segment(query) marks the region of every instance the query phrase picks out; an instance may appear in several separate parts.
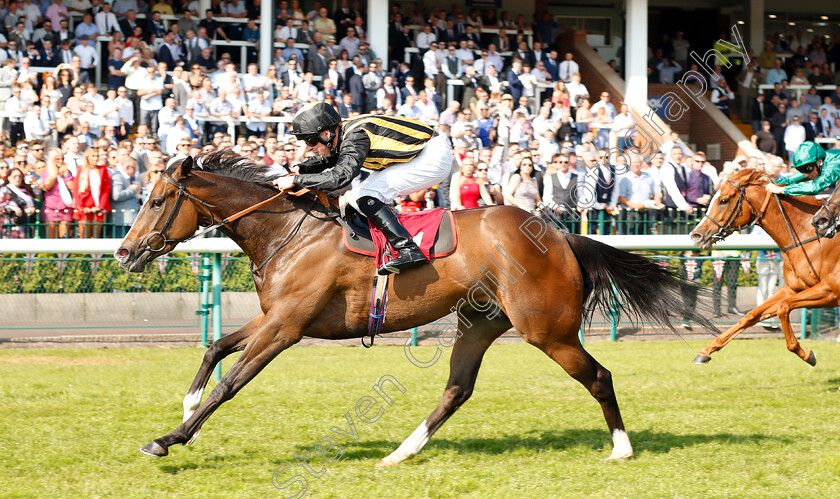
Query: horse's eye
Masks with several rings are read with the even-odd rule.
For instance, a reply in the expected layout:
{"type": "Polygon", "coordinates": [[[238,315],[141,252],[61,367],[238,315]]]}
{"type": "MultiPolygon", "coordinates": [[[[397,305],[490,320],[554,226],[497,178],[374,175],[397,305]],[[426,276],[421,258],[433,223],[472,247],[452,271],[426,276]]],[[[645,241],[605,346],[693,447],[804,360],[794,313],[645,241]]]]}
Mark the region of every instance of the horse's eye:
{"type": "Polygon", "coordinates": [[[161,199],[153,199],[151,203],[152,208],[157,209],[158,209],[162,206],[163,202],[161,199]]]}
{"type": "Polygon", "coordinates": [[[719,200],[719,204],[722,205],[723,205],[727,204],[729,200],[724,198],[723,198],[719,200]]]}

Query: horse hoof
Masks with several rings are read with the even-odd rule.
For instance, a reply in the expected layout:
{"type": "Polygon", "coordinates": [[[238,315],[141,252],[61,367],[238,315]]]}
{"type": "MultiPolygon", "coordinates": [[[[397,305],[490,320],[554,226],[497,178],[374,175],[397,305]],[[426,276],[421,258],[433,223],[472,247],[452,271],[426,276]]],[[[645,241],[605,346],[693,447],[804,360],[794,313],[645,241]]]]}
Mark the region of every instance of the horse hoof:
{"type": "Polygon", "coordinates": [[[806,362],[812,366],[815,366],[817,361],[815,353],[812,350],[806,360],[806,362]]]}
{"type": "Polygon", "coordinates": [[[184,445],[187,446],[191,445],[201,433],[201,429],[200,427],[184,445]]]}
{"type": "Polygon", "coordinates": [[[614,453],[608,457],[606,461],[626,461],[632,459],[633,455],[632,453],[628,454],[616,454],[614,453]]]}
{"type": "Polygon", "coordinates": [[[168,455],[168,449],[162,446],[155,441],[152,442],[141,448],[140,451],[145,454],[150,456],[157,457],[163,457],[168,455]]]}
{"type": "Polygon", "coordinates": [[[694,358],[693,363],[696,364],[704,364],[708,363],[711,359],[711,357],[707,355],[700,353],[694,358]]]}

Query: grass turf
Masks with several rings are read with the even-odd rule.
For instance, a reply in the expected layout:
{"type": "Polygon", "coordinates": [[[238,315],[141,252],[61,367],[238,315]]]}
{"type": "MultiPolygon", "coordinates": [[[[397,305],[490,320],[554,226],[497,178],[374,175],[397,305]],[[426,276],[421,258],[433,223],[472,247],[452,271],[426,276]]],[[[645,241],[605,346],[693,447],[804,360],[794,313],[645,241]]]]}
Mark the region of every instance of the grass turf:
{"type": "MultiPolygon", "coordinates": [[[[371,350],[341,347],[296,347],[284,353],[204,425],[203,433],[191,447],[173,446],[168,457],[157,459],[139,454],[138,447],[174,429],[181,420],[181,401],[201,360],[201,349],[63,350],[0,350],[0,451],[0,496],[25,497],[171,496],[176,497],[288,497],[300,483],[281,491],[272,486],[273,471],[295,461],[295,453],[313,452],[317,441],[335,426],[348,428],[344,416],[364,396],[377,396],[371,386],[384,375],[393,375],[407,391],[386,390],[394,402],[375,423],[364,423],[352,414],[359,440],[335,437],[344,452],[339,461],[321,466],[311,458],[313,469],[323,467],[323,475],[315,478],[294,467],[277,474],[281,483],[299,472],[307,478],[307,495],[319,497],[840,497],[840,437],[837,432],[840,401],[840,346],[832,342],[805,342],[819,355],[816,369],[786,351],[782,339],[734,341],[706,366],[691,365],[690,361],[706,342],[588,343],[587,349],[612,372],[619,402],[637,457],[629,462],[606,462],[612,446],[599,406],[592,397],[540,351],[524,344],[496,345],[487,352],[473,397],[444,425],[417,457],[395,468],[375,469],[376,462],[396,448],[438,404],[448,373],[448,350],[435,365],[422,370],[407,360],[401,347],[377,346],[371,350]]],[[[420,347],[414,355],[431,359],[434,347],[420,347]]]]}

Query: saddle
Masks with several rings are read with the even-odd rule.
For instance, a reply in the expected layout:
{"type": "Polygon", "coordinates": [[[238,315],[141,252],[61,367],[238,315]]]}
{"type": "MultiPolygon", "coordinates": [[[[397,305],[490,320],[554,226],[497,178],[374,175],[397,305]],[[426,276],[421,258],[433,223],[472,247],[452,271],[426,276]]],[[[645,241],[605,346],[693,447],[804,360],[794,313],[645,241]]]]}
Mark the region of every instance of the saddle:
{"type": "MultiPolygon", "coordinates": [[[[455,228],[454,219],[451,211],[439,208],[436,209],[398,215],[399,220],[406,228],[425,256],[429,259],[442,258],[452,254],[457,249],[457,234],[455,228]]],[[[350,206],[346,206],[343,218],[347,225],[344,229],[344,243],[346,248],[353,253],[376,258],[376,264],[379,268],[387,258],[394,258],[398,254],[388,245],[383,233],[364,216],[350,206]],[[384,255],[387,246],[389,256],[384,255]]]]}

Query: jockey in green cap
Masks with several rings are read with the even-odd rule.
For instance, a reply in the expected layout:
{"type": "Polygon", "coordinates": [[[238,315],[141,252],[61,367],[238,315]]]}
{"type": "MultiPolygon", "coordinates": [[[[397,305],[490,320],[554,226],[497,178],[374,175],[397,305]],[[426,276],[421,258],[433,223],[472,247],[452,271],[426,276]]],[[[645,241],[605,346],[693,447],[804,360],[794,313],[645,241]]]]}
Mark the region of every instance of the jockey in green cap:
{"type": "Polygon", "coordinates": [[[791,166],[798,171],[781,177],[774,183],[767,184],[766,189],[772,193],[796,196],[801,195],[814,195],[829,187],[833,186],[840,178],[840,150],[831,150],[827,152],[818,144],[812,141],[806,141],[799,146],[794,154],[791,166]]]}

